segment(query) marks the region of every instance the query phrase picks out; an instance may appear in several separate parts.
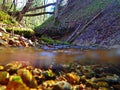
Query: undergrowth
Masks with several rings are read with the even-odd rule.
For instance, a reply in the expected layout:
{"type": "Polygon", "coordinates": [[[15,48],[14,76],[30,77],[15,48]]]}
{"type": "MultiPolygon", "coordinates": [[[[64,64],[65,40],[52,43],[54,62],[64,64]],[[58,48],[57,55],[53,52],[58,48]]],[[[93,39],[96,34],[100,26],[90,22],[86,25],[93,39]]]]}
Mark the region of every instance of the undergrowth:
{"type": "Polygon", "coordinates": [[[2,11],[0,11],[0,22],[2,22],[6,24],[16,24],[15,20],[12,18],[6,13],[2,11]]]}

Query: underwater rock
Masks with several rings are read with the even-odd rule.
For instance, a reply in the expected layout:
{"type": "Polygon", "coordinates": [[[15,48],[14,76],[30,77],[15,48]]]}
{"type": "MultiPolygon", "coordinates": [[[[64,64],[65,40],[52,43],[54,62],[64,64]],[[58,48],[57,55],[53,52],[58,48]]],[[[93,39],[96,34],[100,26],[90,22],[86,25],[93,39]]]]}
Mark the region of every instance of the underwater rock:
{"type": "Polygon", "coordinates": [[[26,69],[20,69],[16,72],[19,73],[17,74],[21,76],[24,83],[28,86],[32,88],[33,88],[37,87],[37,83],[36,79],[35,79],[30,71],[26,69]]]}
{"type": "Polygon", "coordinates": [[[98,87],[107,87],[105,88],[109,87],[109,84],[106,82],[100,81],[102,82],[97,82],[96,85],[98,87]]]}
{"type": "Polygon", "coordinates": [[[4,68],[1,64],[0,67],[0,71],[4,70],[4,68]]]}
{"type": "Polygon", "coordinates": [[[10,75],[9,74],[7,71],[0,71],[0,84],[5,85],[7,85],[8,84],[10,75]]]}
{"type": "Polygon", "coordinates": [[[120,88],[120,84],[115,84],[117,85],[113,85],[111,86],[115,89],[113,90],[119,90],[120,88]]]}
{"type": "Polygon", "coordinates": [[[58,82],[57,82],[53,88],[53,90],[71,90],[72,86],[70,85],[71,84],[65,81],[60,81],[58,82]]]}
{"type": "Polygon", "coordinates": [[[42,83],[44,84],[41,84],[45,87],[50,87],[55,85],[57,83],[53,80],[49,80],[42,83]]]}
{"type": "Polygon", "coordinates": [[[18,69],[22,67],[22,64],[18,63],[9,63],[4,66],[5,70],[6,70],[11,74],[15,74],[16,73],[18,69]]]}
{"type": "Polygon", "coordinates": [[[0,90],[6,90],[6,86],[4,85],[0,85],[0,90]]]}
{"type": "Polygon", "coordinates": [[[43,74],[47,80],[55,79],[56,77],[54,73],[53,74],[52,70],[46,70],[48,71],[44,71],[43,74]]]}
{"type": "Polygon", "coordinates": [[[7,86],[6,90],[24,90],[22,89],[26,90],[30,90],[29,89],[24,82],[23,82],[21,77],[16,75],[14,75],[10,77],[10,80],[7,86]]]}
{"type": "Polygon", "coordinates": [[[71,84],[75,84],[79,83],[80,79],[80,77],[74,73],[67,73],[66,76],[67,81],[71,84]]]}

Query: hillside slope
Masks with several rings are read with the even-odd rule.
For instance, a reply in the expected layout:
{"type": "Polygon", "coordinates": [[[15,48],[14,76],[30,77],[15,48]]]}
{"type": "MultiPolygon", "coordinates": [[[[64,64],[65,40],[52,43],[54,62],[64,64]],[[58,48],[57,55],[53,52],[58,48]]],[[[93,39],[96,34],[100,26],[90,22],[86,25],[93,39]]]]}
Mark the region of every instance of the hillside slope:
{"type": "Polygon", "coordinates": [[[80,45],[92,45],[96,44],[104,46],[107,46],[120,45],[120,9],[120,1],[118,0],[68,0],[70,1],[68,5],[62,8],[59,15],[59,21],[60,23],[55,26],[52,21],[53,21],[51,18],[51,22],[49,19],[49,23],[45,24],[45,22],[42,26],[42,28],[47,28],[49,29],[48,33],[51,30],[55,29],[56,30],[62,34],[66,36],[61,38],[63,39],[61,40],[66,40],[75,30],[80,24],[80,26],[79,30],[81,30],[87,22],[88,22],[98,13],[102,10],[104,10],[100,16],[98,17],[87,26],[82,34],[81,34],[74,40],[73,44],[80,45]],[[69,35],[68,34],[69,32],[69,35]]]}

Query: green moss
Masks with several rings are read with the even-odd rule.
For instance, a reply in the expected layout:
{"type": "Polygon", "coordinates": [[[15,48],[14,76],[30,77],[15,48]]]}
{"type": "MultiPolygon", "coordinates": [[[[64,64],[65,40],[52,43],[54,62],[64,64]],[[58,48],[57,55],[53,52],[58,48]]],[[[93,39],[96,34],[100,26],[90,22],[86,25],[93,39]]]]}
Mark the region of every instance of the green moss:
{"type": "Polygon", "coordinates": [[[53,39],[42,36],[40,39],[41,40],[45,42],[47,44],[54,44],[54,40],[53,39]]]}
{"type": "Polygon", "coordinates": [[[15,20],[14,20],[6,13],[2,11],[0,11],[0,22],[2,22],[6,24],[15,24],[16,23],[15,20]]]}
{"type": "Polygon", "coordinates": [[[20,83],[23,83],[22,78],[19,76],[15,75],[11,77],[12,79],[12,81],[20,83]]]}
{"type": "Polygon", "coordinates": [[[26,28],[18,28],[14,27],[16,28],[6,28],[6,31],[10,32],[14,31],[15,34],[23,35],[23,36],[27,37],[35,33],[34,32],[32,29],[26,28]]]}
{"type": "Polygon", "coordinates": [[[50,38],[43,36],[39,39],[45,43],[43,44],[47,44],[56,45],[54,44],[59,45],[63,45],[61,44],[67,45],[71,45],[67,42],[63,42],[58,40],[54,40],[50,38]]]}

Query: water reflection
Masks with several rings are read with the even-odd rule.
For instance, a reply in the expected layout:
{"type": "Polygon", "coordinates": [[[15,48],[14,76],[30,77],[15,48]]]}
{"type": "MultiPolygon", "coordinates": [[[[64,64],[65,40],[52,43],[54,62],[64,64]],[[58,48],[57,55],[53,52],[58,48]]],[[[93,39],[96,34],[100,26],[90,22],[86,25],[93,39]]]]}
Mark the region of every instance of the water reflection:
{"type": "Polygon", "coordinates": [[[34,64],[34,66],[38,67],[42,65],[45,65],[46,66],[50,64],[59,63],[63,64],[65,63],[70,64],[68,63],[76,62],[76,61],[82,64],[86,64],[103,63],[119,63],[120,57],[120,49],[106,50],[90,50],[82,51],[78,49],[71,49],[55,50],[46,50],[30,48],[0,48],[0,64],[5,64],[9,62],[20,61],[30,62],[30,63],[34,64]]]}

